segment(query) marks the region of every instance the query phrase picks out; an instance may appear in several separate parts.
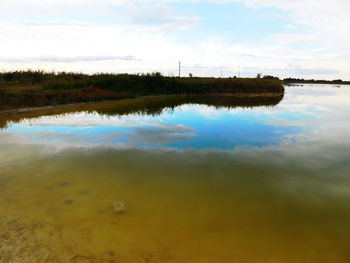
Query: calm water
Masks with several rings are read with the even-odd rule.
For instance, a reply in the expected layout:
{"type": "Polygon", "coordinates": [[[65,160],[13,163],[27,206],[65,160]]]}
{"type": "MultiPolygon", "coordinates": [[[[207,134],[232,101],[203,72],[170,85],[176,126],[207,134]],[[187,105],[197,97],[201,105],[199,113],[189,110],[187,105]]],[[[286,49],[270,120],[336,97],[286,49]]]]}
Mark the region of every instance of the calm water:
{"type": "Polygon", "coordinates": [[[235,262],[239,263],[302,262],[350,262],[350,86],[305,85],[288,87],[283,98],[193,98],[175,97],[149,98],[43,110],[0,119],[0,197],[0,262],[192,262],[235,262]],[[128,211],[116,213],[113,202],[124,203],[128,211]]]}

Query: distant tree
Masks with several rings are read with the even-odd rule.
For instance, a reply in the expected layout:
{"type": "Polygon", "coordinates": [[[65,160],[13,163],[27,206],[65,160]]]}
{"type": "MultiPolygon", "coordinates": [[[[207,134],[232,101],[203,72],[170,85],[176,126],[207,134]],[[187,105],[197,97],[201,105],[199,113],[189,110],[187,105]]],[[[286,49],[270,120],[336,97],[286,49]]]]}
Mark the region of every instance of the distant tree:
{"type": "Polygon", "coordinates": [[[278,79],[280,78],[276,77],[270,75],[266,75],[262,77],[265,79],[276,80],[280,80],[278,79]]]}
{"type": "Polygon", "coordinates": [[[189,77],[192,78],[193,76],[193,74],[191,73],[189,73],[189,77]]]}
{"type": "Polygon", "coordinates": [[[156,77],[160,77],[163,75],[159,72],[153,72],[151,75],[151,76],[156,77]]]}
{"type": "Polygon", "coordinates": [[[256,77],[256,78],[260,79],[262,77],[262,73],[258,73],[256,77]]]}

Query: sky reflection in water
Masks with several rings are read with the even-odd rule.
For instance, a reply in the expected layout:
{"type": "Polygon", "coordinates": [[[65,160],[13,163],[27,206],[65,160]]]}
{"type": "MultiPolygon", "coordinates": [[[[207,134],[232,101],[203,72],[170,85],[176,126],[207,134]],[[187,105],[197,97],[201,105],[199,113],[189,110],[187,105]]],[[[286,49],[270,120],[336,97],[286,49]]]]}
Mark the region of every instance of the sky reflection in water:
{"type": "Polygon", "coordinates": [[[90,145],[109,145],[115,147],[132,148],[136,147],[181,149],[185,148],[202,149],[218,149],[231,150],[237,148],[245,148],[275,146],[291,143],[320,140],[324,137],[335,139],[348,134],[349,128],[347,117],[349,112],[350,90],[347,86],[340,88],[324,85],[315,86],[307,85],[299,87],[287,87],[284,99],[276,106],[228,109],[202,105],[187,104],[177,107],[173,110],[165,110],[158,116],[133,114],[121,116],[103,116],[97,113],[74,113],[62,115],[41,117],[12,124],[0,133],[9,134],[30,143],[59,143],[73,146],[90,145]]]}

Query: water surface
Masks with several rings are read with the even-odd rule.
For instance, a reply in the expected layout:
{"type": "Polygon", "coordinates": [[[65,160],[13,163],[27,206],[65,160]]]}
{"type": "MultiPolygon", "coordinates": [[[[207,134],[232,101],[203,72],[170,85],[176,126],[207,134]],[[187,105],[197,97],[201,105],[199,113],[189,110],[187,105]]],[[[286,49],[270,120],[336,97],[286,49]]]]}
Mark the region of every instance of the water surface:
{"type": "Polygon", "coordinates": [[[325,85],[286,87],[284,98],[195,98],[173,97],[147,98],[117,102],[100,103],[86,106],[50,110],[0,119],[3,127],[0,133],[0,262],[327,262],[350,262],[350,161],[350,86],[337,87],[325,85]],[[127,211],[120,213],[114,212],[113,203],[119,201],[125,204],[127,211]]]}

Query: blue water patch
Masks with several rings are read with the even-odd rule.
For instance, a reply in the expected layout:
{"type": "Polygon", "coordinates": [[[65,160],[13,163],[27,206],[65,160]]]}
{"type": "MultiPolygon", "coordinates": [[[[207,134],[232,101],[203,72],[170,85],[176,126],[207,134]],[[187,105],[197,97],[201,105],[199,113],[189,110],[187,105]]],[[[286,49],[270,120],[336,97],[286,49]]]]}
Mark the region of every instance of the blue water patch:
{"type": "Polygon", "coordinates": [[[277,119],[291,120],[312,118],[309,114],[294,114],[269,111],[260,113],[250,109],[243,109],[232,112],[228,110],[205,106],[188,105],[176,109],[171,113],[165,111],[159,116],[142,116],[130,115],[122,117],[112,117],[107,120],[101,116],[95,114],[79,116],[79,123],[74,123],[76,117],[75,114],[61,116],[52,118],[49,122],[40,122],[40,117],[29,124],[24,123],[12,125],[5,131],[21,136],[30,141],[35,142],[68,142],[73,145],[78,143],[101,144],[122,144],[130,147],[163,148],[173,148],[180,149],[184,148],[203,149],[209,148],[230,150],[239,147],[262,147],[279,144],[288,136],[302,132],[302,126],[278,126],[270,122],[277,119]],[[84,126],[84,117],[89,120],[93,119],[93,125],[84,126]]]}
{"type": "MultiPolygon", "coordinates": [[[[295,134],[302,131],[302,128],[297,126],[284,126],[282,127],[270,125],[265,121],[271,120],[274,117],[270,115],[257,115],[253,113],[248,114],[246,113],[230,114],[224,111],[223,111],[214,119],[205,117],[192,112],[189,114],[183,113],[182,123],[189,125],[196,130],[196,137],[188,141],[175,142],[167,144],[168,147],[183,148],[189,148],[204,149],[208,148],[233,149],[238,146],[242,147],[247,146],[261,147],[279,144],[283,139],[287,135],[295,134]]],[[[179,116],[171,121],[178,121],[180,116],[179,116]]]]}

